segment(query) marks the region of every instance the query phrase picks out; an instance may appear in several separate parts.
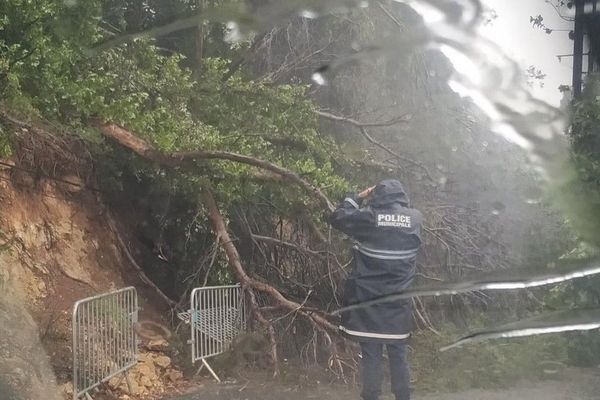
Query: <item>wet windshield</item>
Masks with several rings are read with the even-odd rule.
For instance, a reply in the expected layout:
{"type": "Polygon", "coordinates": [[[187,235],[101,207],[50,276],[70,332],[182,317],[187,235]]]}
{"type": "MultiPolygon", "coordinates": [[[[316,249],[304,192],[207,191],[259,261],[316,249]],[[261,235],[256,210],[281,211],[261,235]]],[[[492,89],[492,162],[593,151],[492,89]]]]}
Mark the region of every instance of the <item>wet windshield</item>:
{"type": "Polygon", "coordinates": [[[59,399],[365,399],[594,399],[600,389],[600,86],[600,0],[481,1],[477,0],[2,0],[0,12],[0,400],[59,399]]]}

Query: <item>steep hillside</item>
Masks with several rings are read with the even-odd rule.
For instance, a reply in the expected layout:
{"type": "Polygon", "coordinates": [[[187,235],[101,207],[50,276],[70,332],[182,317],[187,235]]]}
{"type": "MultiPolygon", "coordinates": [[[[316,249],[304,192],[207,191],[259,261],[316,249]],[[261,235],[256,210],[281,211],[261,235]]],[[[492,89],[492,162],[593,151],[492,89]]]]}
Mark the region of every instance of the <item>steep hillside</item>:
{"type": "MultiPolygon", "coordinates": [[[[0,337],[13,337],[20,340],[8,344],[18,358],[27,360],[23,368],[19,369],[17,361],[2,361],[0,369],[10,371],[14,377],[11,388],[31,388],[31,398],[40,398],[36,388],[43,391],[53,379],[48,366],[52,367],[58,383],[68,395],[71,376],[71,317],[73,304],[80,299],[114,289],[132,285],[137,287],[140,298],[140,319],[161,322],[161,315],[166,315],[167,308],[164,302],[142,281],[126,256],[108,222],[107,216],[95,193],[87,188],[76,176],[63,177],[61,181],[32,178],[30,174],[14,168],[6,168],[0,171],[0,231],[3,243],[0,255],[0,280],[6,298],[11,300],[15,318],[5,320],[0,337]],[[37,335],[46,352],[36,352],[33,360],[29,358],[31,342],[37,342],[37,335]],[[25,366],[31,363],[47,369],[33,375],[25,366]],[[21,336],[24,324],[31,327],[25,336],[21,336]],[[26,312],[31,318],[25,317],[26,312]]],[[[170,370],[160,371],[153,366],[155,358],[162,356],[145,353],[141,358],[146,367],[141,369],[155,381],[150,382],[135,371],[133,384],[136,395],[164,391],[159,374],[181,380],[181,374],[170,370]]]]}

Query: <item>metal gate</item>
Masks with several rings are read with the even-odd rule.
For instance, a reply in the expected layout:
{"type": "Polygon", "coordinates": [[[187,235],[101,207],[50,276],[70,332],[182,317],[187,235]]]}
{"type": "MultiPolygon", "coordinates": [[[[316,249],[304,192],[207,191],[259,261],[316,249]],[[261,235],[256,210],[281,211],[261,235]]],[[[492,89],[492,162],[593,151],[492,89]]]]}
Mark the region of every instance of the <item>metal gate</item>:
{"type": "Polygon", "coordinates": [[[246,315],[244,295],[240,285],[205,287],[193,289],[191,296],[191,307],[188,315],[181,315],[182,319],[187,320],[191,326],[192,362],[202,361],[202,367],[206,366],[216,380],[221,381],[207,362],[206,359],[222,353],[226,351],[235,337],[246,329],[246,315]]]}
{"type": "Polygon", "coordinates": [[[77,400],[81,396],[91,399],[89,392],[100,384],[109,380],[120,373],[124,374],[128,385],[127,370],[136,365],[138,356],[138,341],[134,326],[138,320],[138,302],[136,288],[128,287],[119,290],[83,299],[75,303],[73,310],[72,324],[73,338],[73,399],[77,400]]]}

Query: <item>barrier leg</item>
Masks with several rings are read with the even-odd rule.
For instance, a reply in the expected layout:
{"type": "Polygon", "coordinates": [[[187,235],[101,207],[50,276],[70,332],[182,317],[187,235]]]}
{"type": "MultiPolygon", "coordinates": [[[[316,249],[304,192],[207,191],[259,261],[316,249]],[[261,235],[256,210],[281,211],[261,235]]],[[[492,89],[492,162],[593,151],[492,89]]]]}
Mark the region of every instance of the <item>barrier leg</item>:
{"type": "Polygon", "coordinates": [[[85,394],[86,399],[89,400],[93,400],[93,399],[89,393],[87,391],[85,394]]]}
{"type": "Polygon", "coordinates": [[[202,364],[197,373],[198,374],[202,369],[205,366],[217,382],[221,383],[221,381],[217,374],[214,371],[210,366],[207,361],[203,358],[202,360],[202,364]]]}
{"type": "Polygon", "coordinates": [[[125,378],[129,393],[132,394],[132,390],[131,383],[129,378],[129,374],[128,376],[127,371],[124,371],[123,373],[125,378]]]}

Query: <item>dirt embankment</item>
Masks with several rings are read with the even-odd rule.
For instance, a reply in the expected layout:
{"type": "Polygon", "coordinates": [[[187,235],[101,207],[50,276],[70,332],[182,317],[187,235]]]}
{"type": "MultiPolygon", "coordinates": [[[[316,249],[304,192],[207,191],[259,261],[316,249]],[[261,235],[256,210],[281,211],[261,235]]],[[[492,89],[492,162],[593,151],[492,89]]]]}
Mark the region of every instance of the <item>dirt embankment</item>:
{"type": "MultiPolygon", "coordinates": [[[[29,174],[3,168],[0,173],[0,290],[0,371],[0,375],[7,374],[6,382],[0,380],[0,393],[15,391],[15,399],[52,399],[50,387],[59,386],[63,398],[69,397],[72,364],[71,345],[71,315],[73,304],[79,299],[126,286],[136,286],[140,295],[141,312],[140,319],[160,322],[167,309],[164,304],[141,280],[129,261],[122,253],[114,234],[109,228],[104,211],[94,192],[87,190],[76,176],[62,177],[75,185],[49,180],[34,180],[29,174]]],[[[143,352],[139,366],[131,374],[135,397],[143,397],[164,392],[169,385],[180,385],[182,376],[167,355],[173,349],[166,347],[154,352],[143,352]]],[[[122,387],[121,382],[113,381],[111,385],[115,394],[125,397],[118,387],[122,387]]]]}

